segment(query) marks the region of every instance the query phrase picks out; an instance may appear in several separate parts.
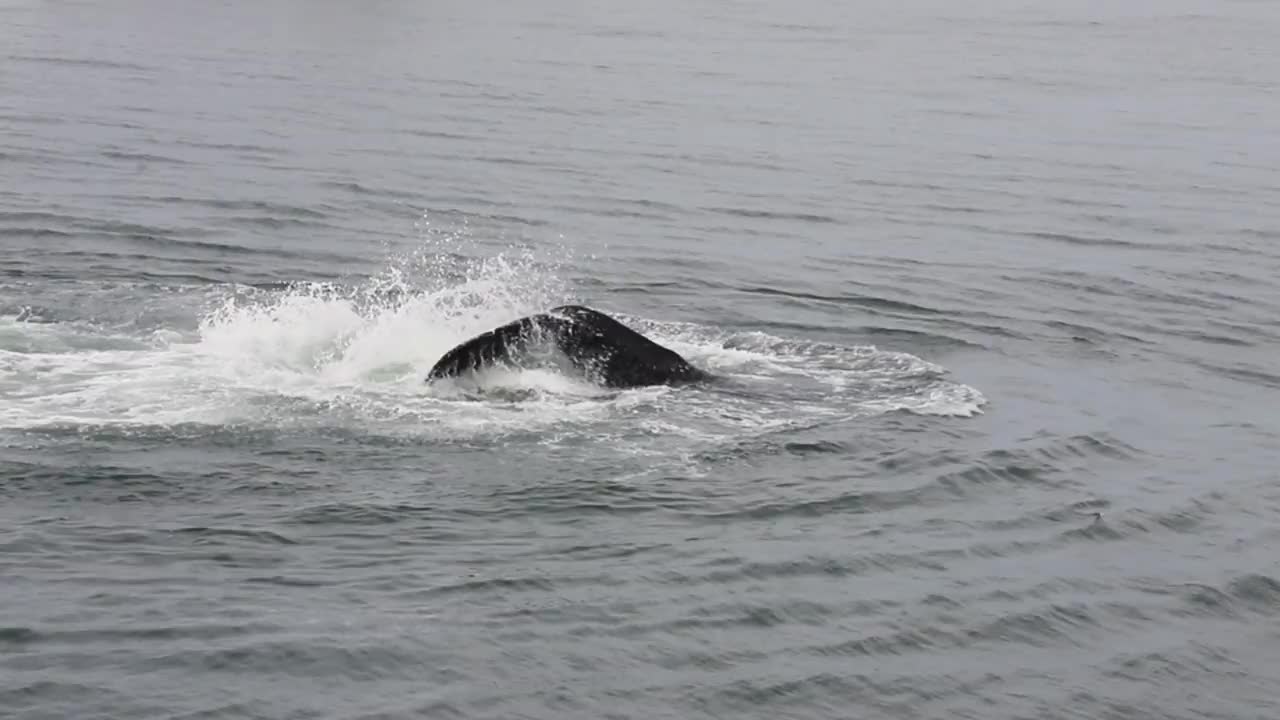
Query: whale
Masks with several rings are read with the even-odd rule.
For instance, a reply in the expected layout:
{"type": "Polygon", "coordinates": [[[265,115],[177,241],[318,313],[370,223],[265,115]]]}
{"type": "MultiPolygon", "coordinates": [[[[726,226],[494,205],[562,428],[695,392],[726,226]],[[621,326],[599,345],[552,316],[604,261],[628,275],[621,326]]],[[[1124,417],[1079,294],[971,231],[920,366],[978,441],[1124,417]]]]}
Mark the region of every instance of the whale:
{"type": "Polygon", "coordinates": [[[607,387],[626,388],[659,385],[678,385],[702,382],[712,379],[711,374],[693,365],[676,352],[657,343],[603,312],[580,305],[565,305],[518,319],[483,333],[454,347],[436,362],[427,375],[427,382],[455,377],[496,365],[517,365],[530,358],[537,348],[549,345],[558,350],[576,368],[588,377],[607,387]]]}

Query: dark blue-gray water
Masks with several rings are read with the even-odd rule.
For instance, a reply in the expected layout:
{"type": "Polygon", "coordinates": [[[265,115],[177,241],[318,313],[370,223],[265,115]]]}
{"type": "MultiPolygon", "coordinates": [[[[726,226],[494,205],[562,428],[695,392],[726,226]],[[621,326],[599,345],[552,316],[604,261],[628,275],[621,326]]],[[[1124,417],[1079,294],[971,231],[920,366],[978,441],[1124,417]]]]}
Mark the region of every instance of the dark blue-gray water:
{"type": "Polygon", "coordinates": [[[1266,718],[1280,717],[1280,289],[1280,5],[1239,0],[770,3],[762,0],[674,3],[12,1],[0,7],[0,717],[35,718],[1266,718]],[[571,301],[608,311],[723,377],[715,385],[611,391],[551,369],[493,371],[458,382],[423,383],[428,368],[457,341],[519,316],[571,301]]]}

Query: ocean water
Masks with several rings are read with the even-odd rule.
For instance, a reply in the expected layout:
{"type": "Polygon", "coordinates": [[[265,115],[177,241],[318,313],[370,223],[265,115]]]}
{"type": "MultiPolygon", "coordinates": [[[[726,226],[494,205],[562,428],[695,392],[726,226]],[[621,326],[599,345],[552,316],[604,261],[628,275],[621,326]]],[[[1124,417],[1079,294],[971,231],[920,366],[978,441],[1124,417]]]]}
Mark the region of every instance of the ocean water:
{"type": "Polygon", "coordinates": [[[636,3],[12,1],[0,5],[0,717],[35,718],[1232,718],[1280,718],[1280,130],[1280,4],[1239,0],[769,3],[760,0],[636,3]],[[495,370],[452,382],[425,384],[426,370],[454,344],[511,319],[571,301],[611,313],[721,377],[713,385],[616,391],[549,369],[495,370]]]}

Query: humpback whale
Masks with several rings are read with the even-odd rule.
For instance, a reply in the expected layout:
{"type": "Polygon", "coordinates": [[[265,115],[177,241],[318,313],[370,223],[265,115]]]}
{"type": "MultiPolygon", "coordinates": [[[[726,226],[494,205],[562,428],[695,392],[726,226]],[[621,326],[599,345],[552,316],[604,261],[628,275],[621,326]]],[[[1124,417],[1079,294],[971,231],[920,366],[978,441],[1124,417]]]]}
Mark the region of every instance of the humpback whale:
{"type": "Polygon", "coordinates": [[[710,375],[692,365],[677,353],[653,341],[606,314],[584,306],[566,305],[519,319],[479,335],[451,349],[430,370],[427,380],[457,376],[469,371],[518,359],[540,341],[550,341],[576,368],[607,386],[621,388],[651,385],[691,383],[710,379],[710,375]]]}

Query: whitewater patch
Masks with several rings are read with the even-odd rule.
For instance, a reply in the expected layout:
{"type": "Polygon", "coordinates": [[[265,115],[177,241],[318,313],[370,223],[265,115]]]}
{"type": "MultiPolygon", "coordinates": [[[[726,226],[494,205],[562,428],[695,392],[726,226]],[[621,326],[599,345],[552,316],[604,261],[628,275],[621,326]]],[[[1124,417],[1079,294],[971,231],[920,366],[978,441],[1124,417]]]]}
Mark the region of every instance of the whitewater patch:
{"type": "Polygon", "coordinates": [[[944,369],[909,354],[784,339],[761,332],[727,333],[713,327],[617,315],[623,320],[725,380],[705,387],[608,390],[552,368],[495,368],[448,381],[424,383],[427,370],[456,343],[516,318],[568,300],[563,288],[520,261],[490,258],[445,282],[415,283],[397,266],[371,281],[353,285],[307,284],[269,290],[227,286],[215,289],[192,328],[159,328],[132,335],[79,323],[31,323],[16,316],[0,317],[0,424],[14,430],[56,425],[245,425],[278,428],[339,427],[362,433],[445,440],[518,433],[664,438],[694,443],[894,411],[961,417],[979,413],[986,400],[978,390],[949,380],[944,369]]]}

